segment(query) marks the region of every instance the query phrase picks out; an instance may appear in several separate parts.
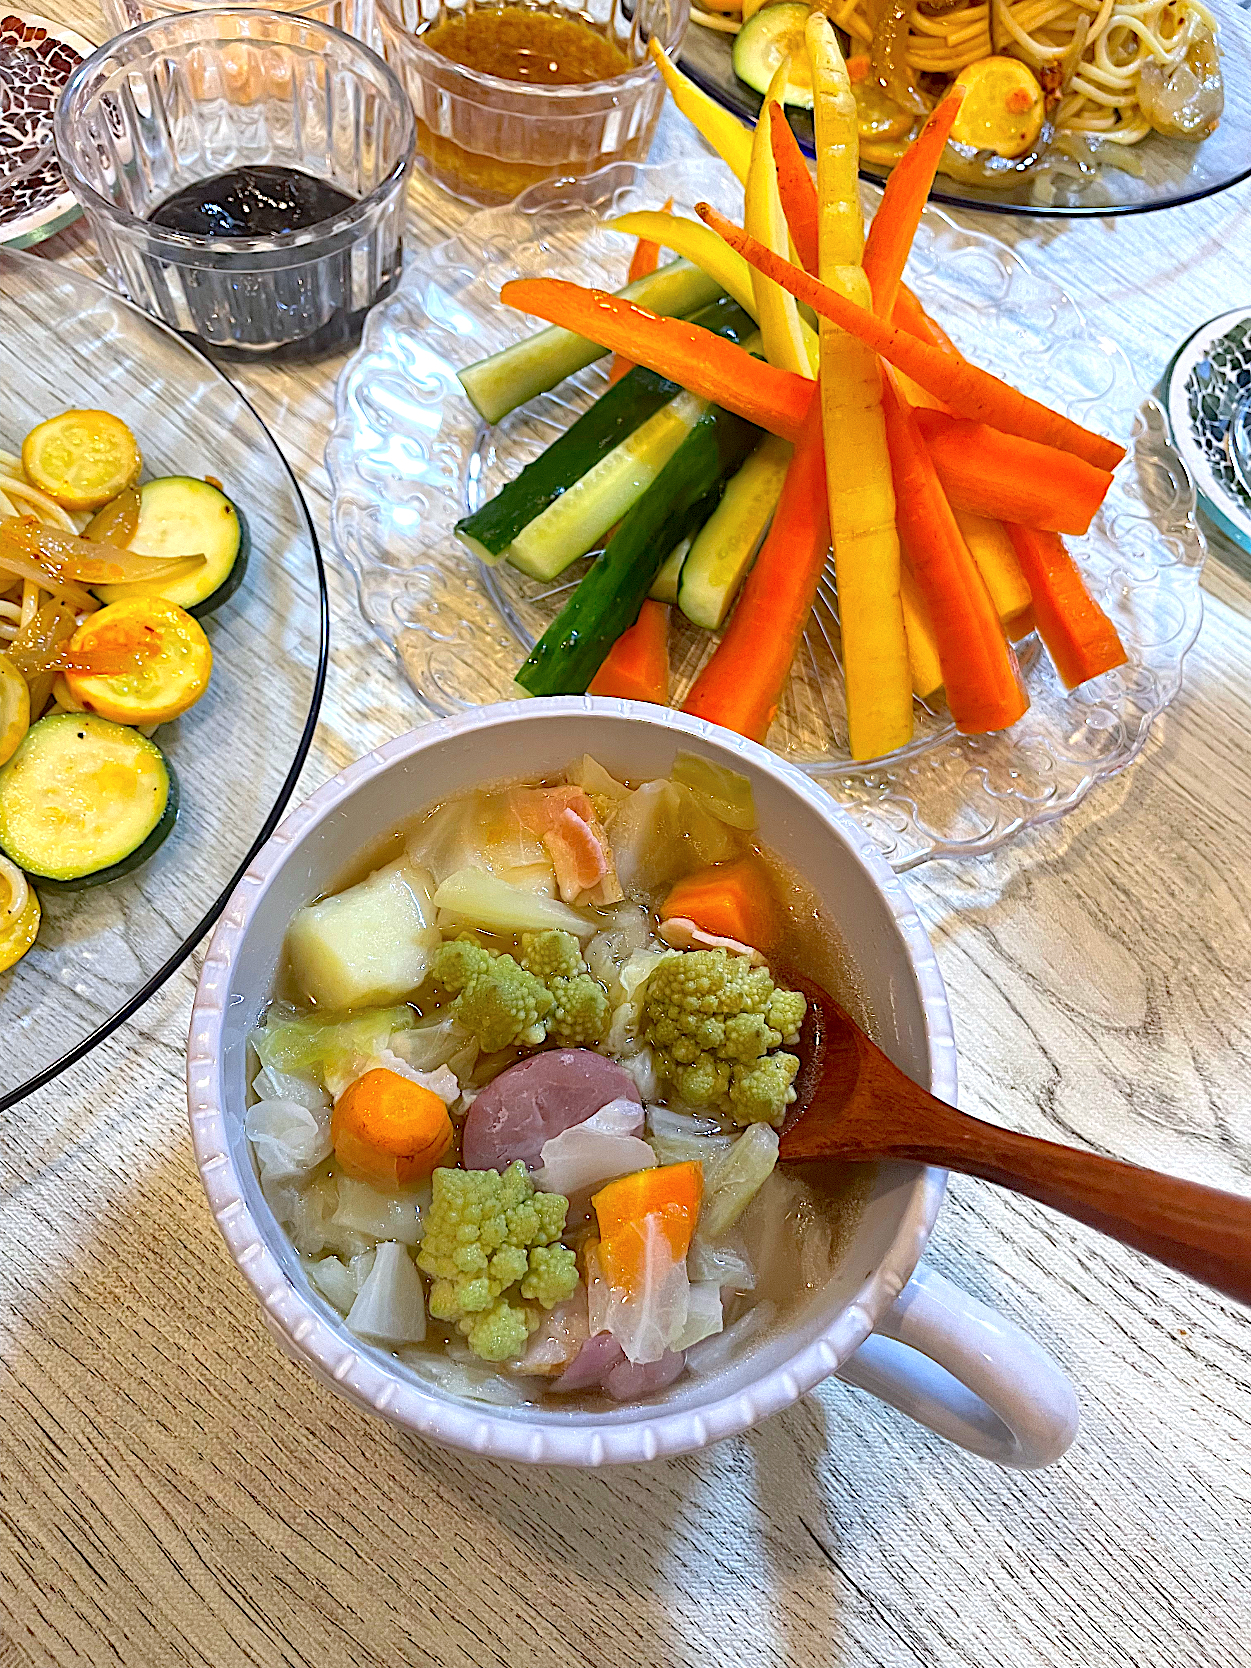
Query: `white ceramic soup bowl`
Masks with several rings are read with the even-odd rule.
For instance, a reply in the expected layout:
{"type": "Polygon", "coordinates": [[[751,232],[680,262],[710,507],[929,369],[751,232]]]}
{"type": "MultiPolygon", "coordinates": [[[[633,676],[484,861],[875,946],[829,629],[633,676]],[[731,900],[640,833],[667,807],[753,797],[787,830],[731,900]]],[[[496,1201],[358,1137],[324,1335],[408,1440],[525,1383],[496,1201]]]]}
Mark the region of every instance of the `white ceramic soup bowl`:
{"type": "Polygon", "coordinates": [[[270,1000],[288,923],[298,907],[335,885],[366,845],[433,802],[484,783],[553,772],[588,751],[618,776],[639,780],[668,775],[678,750],[695,750],[750,777],[762,843],[803,876],[830,908],[884,1049],[918,1081],[951,1102],[957,1097],[955,1048],[943,982],[930,943],[900,881],[823,789],[758,745],[677,712],[625,702],[572,697],[485,707],[401,736],[343,771],[284,821],[239,884],[213,936],[193,1009],[188,1064],[190,1122],[198,1164],[217,1222],[277,1341],[340,1396],[430,1440],[507,1460],[595,1466],[683,1453],[743,1431],[836,1372],[967,1448],[1005,1466],[1038,1467],[1057,1459],[1076,1434],[1077,1408],[1072,1388],[1049,1357],[1023,1334],[935,1273],[916,1270],[945,1193],[943,1171],[883,1165],[846,1253],[830,1282],[715,1374],[685,1377],[649,1402],[598,1412],[559,1405],[499,1407],[448,1395],[388,1354],[363,1344],[313,1289],[263,1197],[243,1130],[249,1076],[247,1038],[270,1000]]]}

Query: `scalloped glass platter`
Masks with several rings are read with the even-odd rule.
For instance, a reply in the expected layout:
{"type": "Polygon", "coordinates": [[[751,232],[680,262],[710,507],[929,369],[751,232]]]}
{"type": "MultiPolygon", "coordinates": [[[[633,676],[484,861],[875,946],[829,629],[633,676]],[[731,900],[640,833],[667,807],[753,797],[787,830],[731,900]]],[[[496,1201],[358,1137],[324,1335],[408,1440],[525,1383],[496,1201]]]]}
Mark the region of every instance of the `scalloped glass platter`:
{"type": "MultiPolygon", "coordinates": [[[[1034,639],[1024,649],[1031,710],[1012,730],[992,737],[960,737],[943,710],[917,709],[916,738],[908,748],[866,767],[847,757],[832,563],[824,581],[769,744],[781,755],[823,782],[901,871],[935,856],[987,852],[1022,830],[1062,815],[1138,755],[1153,720],[1175,695],[1201,616],[1199,577],[1205,551],[1190,477],[1168,441],[1161,408],[1140,399],[1129,363],[1115,345],[1092,334],[1075,303],[995,240],[960,230],[940,211],[927,209],[908,272],[923,301],[969,356],[1077,419],[1128,442],[1131,450],[1088,537],[1071,543],[1093,591],[1112,616],[1129,652],[1128,666],[1067,694],[1034,639]]],[[[719,161],[699,159],[665,166],[617,165],[581,183],[537,187],[510,206],[476,214],[455,237],[407,269],[400,289],[370,315],[361,347],[339,380],[336,425],[327,452],[334,538],[357,580],[362,612],[431,717],[514,695],[514,673],[585,567],[580,563],[552,587],[529,580],[507,565],[484,569],[453,538],[452,525],[534,457],[604,388],[605,370],[596,365],[488,429],[455,380],[455,370],[507,344],[533,326],[498,303],[498,289],[511,277],[548,274],[614,289],[624,281],[631,245],[604,225],[605,216],[674,199],[682,209],[705,197],[738,219],[742,191],[719,161]]],[[[670,640],[677,701],[710,650],[712,638],[679,620],[670,640]]]]}
{"type": "MultiPolygon", "coordinates": [[[[1012,176],[1011,182],[993,187],[962,183],[939,172],[930,199],[950,205],[1012,215],[1067,218],[1141,213],[1188,203],[1222,191],[1251,175],[1251,14],[1235,4],[1218,8],[1225,106],[1217,131],[1200,143],[1152,134],[1132,148],[1104,144],[1087,164],[1059,157],[1012,176]]],[[[733,37],[693,22],[683,39],[680,67],[703,89],[750,126],[754,124],[763,99],[735,75],[731,59],[733,37]]],[[[793,108],[788,114],[800,144],[809,155],[814,155],[812,112],[793,108]]],[[[888,171],[862,160],[860,178],[881,185],[888,171]]]]}
{"type": "Polygon", "coordinates": [[[138,1008],[180,964],[213,923],[250,858],[272,831],[293,790],[316,724],[328,653],[328,607],[320,553],[303,497],[276,444],[243,396],[201,354],[114,292],[39,258],[3,251],[0,259],[0,444],[14,446],[34,423],[69,407],[106,408],[130,424],[144,453],[145,475],[184,473],[219,477],[249,523],[252,547],[244,580],[232,597],[203,621],[215,658],[209,690],[189,713],[158,731],[157,742],[174,767],[181,793],[177,825],[153,858],[125,878],[78,892],[42,892],[43,920],[35,947],[0,979],[0,1110],[9,1106],[84,1054],[138,1008]]]}

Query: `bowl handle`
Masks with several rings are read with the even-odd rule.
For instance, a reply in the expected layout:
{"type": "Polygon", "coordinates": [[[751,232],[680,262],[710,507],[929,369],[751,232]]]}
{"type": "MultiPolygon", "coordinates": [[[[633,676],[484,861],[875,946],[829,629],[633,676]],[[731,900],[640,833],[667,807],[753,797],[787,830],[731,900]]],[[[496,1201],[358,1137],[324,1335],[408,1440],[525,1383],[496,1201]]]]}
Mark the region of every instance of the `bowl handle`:
{"type": "Polygon", "coordinates": [[[1066,1451],[1076,1435],[1079,1417],[1075,1391],[1054,1361],[1027,1335],[933,1270],[918,1269],[873,1333],[838,1369],[838,1377],[871,1393],[932,1430],[972,1452],[1005,1467],[1033,1469],[1050,1465],[1066,1451]]]}

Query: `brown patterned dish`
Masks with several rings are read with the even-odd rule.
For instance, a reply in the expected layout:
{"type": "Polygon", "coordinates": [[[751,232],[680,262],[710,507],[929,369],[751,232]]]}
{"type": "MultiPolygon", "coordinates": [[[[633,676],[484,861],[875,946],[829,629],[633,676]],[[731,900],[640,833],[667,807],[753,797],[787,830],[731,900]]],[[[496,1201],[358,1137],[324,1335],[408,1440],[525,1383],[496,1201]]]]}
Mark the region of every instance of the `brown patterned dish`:
{"type": "Polygon", "coordinates": [[[6,13],[0,17],[0,243],[22,248],[47,238],[76,218],[80,208],[64,183],[53,148],[53,117],[62,86],[74,69],[95,47],[84,36],[35,14],[6,13]]]}

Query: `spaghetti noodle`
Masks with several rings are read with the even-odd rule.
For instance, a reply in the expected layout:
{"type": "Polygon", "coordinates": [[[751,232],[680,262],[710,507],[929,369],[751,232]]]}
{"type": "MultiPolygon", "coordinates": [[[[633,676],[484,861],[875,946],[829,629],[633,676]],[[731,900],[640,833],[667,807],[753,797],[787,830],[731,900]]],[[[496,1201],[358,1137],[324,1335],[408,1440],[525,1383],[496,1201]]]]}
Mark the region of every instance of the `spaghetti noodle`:
{"type": "MultiPolygon", "coordinates": [[[[1022,162],[1036,160],[1049,139],[1062,134],[1122,146],[1134,146],[1153,132],[1199,140],[1214,130],[1223,107],[1215,19],[1203,0],[954,0],[834,0],[828,15],[849,39],[849,69],[859,55],[878,122],[861,124],[867,159],[892,164],[906,147],[914,126],[881,144],[881,95],[904,113],[921,119],[958,75],[989,57],[1011,57],[1030,69],[1046,97],[1047,119],[1041,148],[1022,162]]],[[[735,27],[730,0],[699,0],[691,16],[713,28],[735,27]]],[[[747,0],[738,16],[744,21],[761,8],[747,0]]]]}

